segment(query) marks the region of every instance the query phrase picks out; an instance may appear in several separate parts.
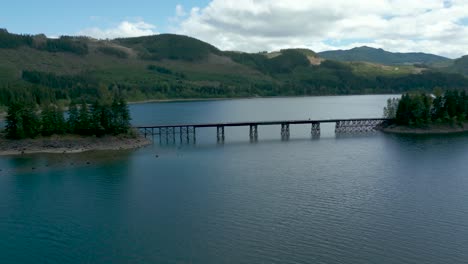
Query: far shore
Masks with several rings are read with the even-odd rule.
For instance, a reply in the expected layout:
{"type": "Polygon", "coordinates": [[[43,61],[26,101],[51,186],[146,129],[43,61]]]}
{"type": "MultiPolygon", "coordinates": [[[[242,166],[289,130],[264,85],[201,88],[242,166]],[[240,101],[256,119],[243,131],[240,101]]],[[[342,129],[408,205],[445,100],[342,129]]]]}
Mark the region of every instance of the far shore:
{"type": "MultiPolygon", "coordinates": [[[[203,98],[179,98],[157,99],[149,99],[145,100],[129,101],[128,104],[136,104],[157,103],[183,102],[211,101],[222,101],[231,100],[254,99],[269,99],[278,98],[276,99],[285,98],[301,98],[314,97],[337,96],[353,96],[376,95],[383,95],[394,96],[394,94],[389,94],[383,93],[385,94],[360,94],[338,95],[334,94],[324,95],[313,95],[293,96],[295,95],[289,96],[256,96],[234,97],[225,97],[203,98]]],[[[0,112],[0,121],[4,120],[6,116],[6,112],[0,112]]]]}
{"type": "Polygon", "coordinates": [[[119,150],[134,149],[146,146],[151,144],[151,141],[138,134],[135,136],[129,136],[125,135],[117,136],[91,137],[85,137],[73,135],[56,135],[49,137],[40,137],[33,139],[11,140],[0,138],[0,156],[13,155],[19,155],[41,153],[55,153],[59,154],[68,153],[78,153],[97,150],[119,150]]]}
{"type": "Polygon", "coordinates": [[[466,122],[461,125],[430,125],[427,127],[421,128],[417,128],[405,126],[392,125],[382,129],[382,131],[386,133],[403,134],[427,135],[445,134],[449,134],[462,133],[468,132],[468,122],[466,122]]]}
{"type": "Polygon", "coordinates": [[[127,102],[130,104],[136,104],[155,103],[178,102],[185,102],[208,101],[220,101],[231,100],[254,99],[270,99],[293,98],[291,99],[298,98],[318,97],[341,96],[354,96],[377,95],[382,95],[395,96],[399,94],[391,94],[383,93],[381,94],[339,94],[317,95],[306,95],[276,96],[256,96],[234,97],[225,97],[203,98],[180,98],[158,99],[152,99],[133,101],[127,102]]]}
{"type": "Polygon", "coordinates": [[[173,102],[182,102],[201,101],[212,101],[229,100],[240,99],[244,99],[257,98],[255,97],[246,97],[242,98],[238,97],[240,98],[182,98],[176,99],[178,98],[172,99],[152,99],[133,101],[129,101],[128,104],[137,104],[154,103],[173,102]]]}

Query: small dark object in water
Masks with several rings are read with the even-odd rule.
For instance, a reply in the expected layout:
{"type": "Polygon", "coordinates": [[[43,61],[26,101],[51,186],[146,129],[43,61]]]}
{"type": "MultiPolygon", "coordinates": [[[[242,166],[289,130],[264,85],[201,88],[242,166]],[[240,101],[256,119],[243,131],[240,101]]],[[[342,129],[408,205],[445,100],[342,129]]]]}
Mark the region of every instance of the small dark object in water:
{"type": "Polygon", "coordinates": [[[35,170],[35,167],[32,167],[32,170],[35,170]]]}
{"type": "Polygon", "coordinates": [[[89,161],[85,163],[89,165],[91,163],[89,161]]]}
{"type": "Polygon", "coordinates": [[[156,158],[159,158],[159,155],[155,155],[156,158]]]}

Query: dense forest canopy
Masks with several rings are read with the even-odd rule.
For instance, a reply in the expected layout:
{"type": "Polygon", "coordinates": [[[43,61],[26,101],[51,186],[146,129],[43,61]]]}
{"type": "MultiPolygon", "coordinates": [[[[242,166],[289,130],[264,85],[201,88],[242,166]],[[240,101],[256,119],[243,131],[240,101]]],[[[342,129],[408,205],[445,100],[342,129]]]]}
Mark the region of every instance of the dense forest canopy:
{"type": "Polygon", "coordinates": [[[203,59],[212,54],[221,54],[221,52],[215,47],[196,39],[190,37],[171,34],[162,34],[157,36],[150,36],[131,38],[126,38],[116,39],[115,42],[130,48],[135,48],[138,52],[140,58],[147,60],[157,60],[168,59],[179,60],[194,61],[203,59]]]}
{"type": "Polygon", "coordinates": [[[425,93],[405,94],[399,99],[389,99],[384,112],[385,117],[390,118],[394,118],[397,125],[416,127],[422,127],[434,124],[439,124],[462,125],[467,121],[468,113],[468,95],[465,90],[461,91],[457,90],[448,90],[442,93],[440,89],[434,95],[425,93]]]}
{"type": "Polygon", "coordinates": [[[78,105],[74,103],[70,105],[66,119],[64,116],[64,112],[61,107],[53,104],[44,104],[41,109],[29,104],[19,101],[10,103],[6,120],[6,137],[10,139],[15,139],[34,138],[39,135],[46,136],[66,134],[72,134],[86,136],[101,136],[109,134],[115,135],[128,133],[130,128],[130,122],[131,118],[127,104],[124,99],[114,99],[112,103],[97,100],[90,107],[84,102],[78,105]]]}
{"type": "Polygon", "coordinates": [[[35,36],[29,35],[21,35],[13,34],[9,33],[6,29],[0,29],[0,48],[15,49],[25,46],[40,50],[51,52],[68,52],[73,53],[79,55],[84,55],[88,53],[87,39],[83,37],[78,37],[62,36],[57,39],[49,39],[42,35],[35,36]]]}

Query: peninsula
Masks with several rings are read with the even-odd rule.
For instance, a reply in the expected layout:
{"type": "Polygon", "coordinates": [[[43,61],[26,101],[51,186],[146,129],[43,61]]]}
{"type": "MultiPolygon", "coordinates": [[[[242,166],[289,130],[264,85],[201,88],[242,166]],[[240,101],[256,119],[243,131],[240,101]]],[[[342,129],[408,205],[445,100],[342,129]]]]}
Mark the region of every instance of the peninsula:
{"type": "Polygon", "coordinates": [[[381,130],[388,133],[411,134],[440,134],[468,132],[468,96],[464,90],[450,90],[444,91],[439,90],[431,94],[419,93],[405,94],[399,99],[394,98],[387,101],[387,105],[384,109],[384,116],[395,120],[389,125],[381,130]]]}
{"type": "Polygon", "coordinates": [[[149,144],[152,142],[140,136],[138,132],[131,129],[130,124],[130,115],[127,104],[122,98],[114,97],[113,101],[105,100],[97,100],[90,106],[84,102],[80,104],[71,104],[67,113],[67,118],[65,119],[63,110],[55,104],[44,104],[40,109],[22,102],[14,102],[9,105],[6,123],[5,133],[0,134],[0,155],[8,155],[38,153],[74,153],[93,150],[117,150],[138,148],[149,144]]]}

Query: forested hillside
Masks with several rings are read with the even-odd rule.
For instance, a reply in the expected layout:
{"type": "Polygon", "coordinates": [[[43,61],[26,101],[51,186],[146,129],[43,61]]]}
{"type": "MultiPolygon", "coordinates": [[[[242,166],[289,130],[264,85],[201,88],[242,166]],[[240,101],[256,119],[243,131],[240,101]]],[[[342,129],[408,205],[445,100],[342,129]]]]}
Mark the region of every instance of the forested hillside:
{"type": "Polygon", "coordinates": [[[247,53],[222,51],[211,45],[190,37],[168,34],[144,37],[109,40],[98,40],[85,37],[72,37],[64,36],[57,39],[50,39],[42,35],[22,35],[12,34],[5,30],[0,30],[0,106],[19,100],[41,105],[49,102],[61,105],[67,105],[71,103],[92,102],[97,99],[110,100],[117,95],[131,101],[154,99],[235,97],[255,96],[355,94],[370,93],[399,93],[411,90],[432,91],[435,87],[468,89],[468,80],[462,76],[460,71],[436,72],[422,65],[401,65],[391,66],[367,62],[344,62],[322,59],[320,54],[304,49],[291,49],[270,53],[247,53]]]}
{"type": "Polygon", "coordinates": [[[443,69],[448,72],[463,74],[463,75],[468,76],[468,55],[453,61],[453,64],[449,65],[447,68],[443,69]]]}
{"type": "Polygon", "coordinates": [[[416,64],[423,64],[430,65],[436,63],[442,63],[450,61],[450,59],[444,57],[431,54],[421,53],[394,53],[379,49],[363,46],[364,47],[359,47],[348,50],[341,50],[327,51],[319,53],[319,57],[320,56],[326,59],[342,61],[361,61],[384,64],[385,65],[393,65],[416,64]]]}

